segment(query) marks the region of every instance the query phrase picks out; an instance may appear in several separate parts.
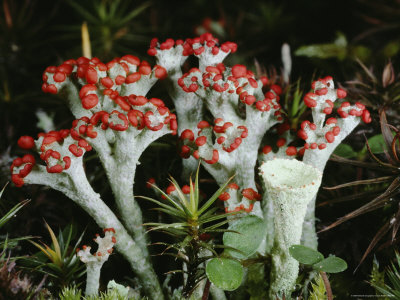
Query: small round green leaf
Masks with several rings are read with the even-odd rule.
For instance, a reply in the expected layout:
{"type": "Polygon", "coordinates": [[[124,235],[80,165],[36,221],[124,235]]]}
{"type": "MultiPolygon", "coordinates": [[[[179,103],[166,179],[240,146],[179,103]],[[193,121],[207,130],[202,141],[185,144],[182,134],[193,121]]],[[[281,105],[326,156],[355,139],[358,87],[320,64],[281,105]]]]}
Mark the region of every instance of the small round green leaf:
{"type": "Polygon", "coordinates": [[[227,291],[232,291],[238,288],[242,281],[244,272],[241,264],[237,261],[231,259],[225,258],[213,258],[207,263],[206,270],[206,274],[209,280],[217,287],[227,291]]]}
{"type": "Polygon", "coordinates": [[[357,156],[357,154],[350,145],[344,144],[342,143],[337,146],[334,152],[334,154],[344,158],[352,158],[357,156]]]}
{"type": "Polygon", "coordinates": [[[325,272],[330,273],[338,273],[343,271],[347,269],[347,263],[342,259],[335,256],[330,256],[325,259],[313,265],[313,268],[316,270],[325,272]]]}
{"type": "Polygon", "coordinates": [[[303,264],[310,265],[312,265],[323,260],[324,256],[319,252],[315,250],[305,246],[299,245],[292,245],[289,249],[289,251],[290,255],[298,261],[303,264]]]}
{"type": "Polygon", "coordinates": [[[265,236],[265,232],[266,228],[264,223],[262,219],[258,217],[254,216],[247,216],[240,219],[234,223],[228,229],[236,232],[228,232],[224,233],[223,237],[223,241],[224,245],[234,248],[240,251],[228,250],[226,251],[233,257],[240,259],[246,258],[254,254],[260,245],[265,236]]]}

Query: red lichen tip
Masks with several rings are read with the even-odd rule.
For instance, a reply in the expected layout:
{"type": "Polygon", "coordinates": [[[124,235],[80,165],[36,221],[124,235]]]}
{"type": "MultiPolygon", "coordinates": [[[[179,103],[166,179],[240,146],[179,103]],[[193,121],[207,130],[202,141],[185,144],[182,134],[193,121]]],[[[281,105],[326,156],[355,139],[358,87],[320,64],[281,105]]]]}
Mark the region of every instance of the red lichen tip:
{"type": "Polygon", "coordinates": [[[107,232],[113,232],[115,235],[115,229],[111,227],[110,228],[106,228],[102,231],[107,232]]]}
{"type": "Polygon", "coordinates": [[[185,129],[181,134],[180,139],[183,140],[188,139],[190,141],[194,141],[194,135],[193,131],[189,129],[185,129]]]}
{"type": "Polygon", "coordinates": [[[344,90],[339,88],[338,90],[337,88],[337,97],[340,99],[342,99],[346,97],[347,96],[347,92],[344,90]]]}
{"type": "Polygon", "coordinates": [[[214,164],[218,162],[219,158],[219,154],[218,150],[214,149],[213,148],[212,155],[211,159],[204,159],[205,162],[209,164],[214,164]]]}
{"type": "Polygon", "coordinates": [[[239,190],[239,186],[235,183],[230,183],[227,188],[230,189],[239,190]]]}
{"type": "Polygon", "coordinates": [[[237,64],[239,65],[234,65],[232,68],[232,75],[236,78],[246,77],[247,73],[247,69],[246,66],[237,64]]]}
{"type": "Polygon", "coordinates": [[[150,178],[147,182],[146,184],[146,188],[152,188],[155,183],[156,182],[154,178],[150,178]]]}
{"type": "Polygon", "coordinates": [[[286,154],[289,156],[295,156],[297,153],[297,148],[293,146],[289,146],[286,150],[286,154]]]}
{"type": "Polygon", "coordinates": [[[333,132],[330,131],[325,134],[325,138],[328,143],[333,143],[335,139],[335,136],[333,132]]]}
{"type": "Polygon", "coordinates": [[[30,136],[21,136],[18,141],[17,143],[20,148],[27,150],[31,149],[35,146],[34,139],[30,136]]]}
{"type": "Polygon", "coordinates": [[[181,189],[184,194],[190,194],[190,189],[189,185],[184,185],[181,189]]]}
{"type": "Polygon", "coordinates": [[[226,201],[230,199],[230,194],[228,192],[224,192],[223,194],[222,192],[218,198],[222,201],[226,201]]]}
{"type": "Polygon", "coordinates": [[[267,154],[271,152],[272,151],[272,147],[268,145],[266,145],[265,147],[264,145],[262,152],[265,154],[267,154]]]}
{"type": "Polygon", "coordinates": [[[175,186],[172,184],[171,184],[167,187],[166,192],[169,196],[173,191],[177,190],[176,189],[175,186]]]}
{"type": "Polygon", "coordinates": [[[10,169],[12,173],[11,178],[16,187],[21,187],[24,183],[24,177],[26,177],[31,171],[36,162],[35,163],[35,158],[30,154],[26,154],[21,158],[17,158],[15,159],[10,167],[10,169]]]}
{"type": "Polygon", "coordinates": [[[251,201],[257,201],[261,200],[261,195],[254,190],[255,189],[249,188],[245,188],[247,189],[243,189],[242,192],[241,192],[244,197],[251,201]]]}
{"type": "Polygon", "coordinates": [[[277,146],[279,147],[283,147],[286,143],[286,139],[284,138],[279,138],[277,142],[276,143],[277,146]]]}
{"type": "Polygon", "coordinates": [[[278,96],[282,94],[282,88],[278,85],[275,84],[271,86],[271,90],[273,90],[278,96]]]}
{"type": "Polygon", "coordinates": [[[363,122],[367,123],[367,124],[371,122],[372,120],[370,114],[371,113],[367,110],[364,110],[362,114],[362,118],[363,122]]]}
{"type": "Polygon", "coordinates": [[[310,107],[311,108],[316,107],[317,105],[317,101],[314,99],[313,98],[317,96],[313,93],[307,93],[304,97],[303,99],[306,106],[310,107]]]}

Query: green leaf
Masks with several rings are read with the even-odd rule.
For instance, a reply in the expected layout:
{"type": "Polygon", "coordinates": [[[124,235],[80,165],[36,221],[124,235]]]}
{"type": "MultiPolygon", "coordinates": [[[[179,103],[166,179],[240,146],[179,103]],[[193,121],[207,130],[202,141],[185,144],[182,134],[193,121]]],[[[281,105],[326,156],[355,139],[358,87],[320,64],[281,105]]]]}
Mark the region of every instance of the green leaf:
{"type": "Polygon", "coordinates": [[[50,234],[51,238],[54,248],[55,252],[54,253],[54,262],[56,262],[58,264],[62,265],[62,258],[60,246],[56,237],[53,231],[47,223],[46,221],[45,224],[50,234]]]}
{"type": "Polygon", "coordinates": [[[318,58],[323,59],[332,58],[336,58],[342,60],[346,58],[347,54],[347,42],[346,37],[342,34],[338,32],[336,40],[332,43],[322,44],[317,44],[302,46],[296,50],[294,54],[297,56],[304,56],[318,58]]]}
{"type": "Polygon", "coordinates": [[[151,228],[147,231],[152,231],[156,230],[172,228],[175,229],[180,229],[190,226],[186,223],[182,222],[178,222],[176,223],[171,223],[167,224],[159,223],[146,223],[143,225],[150,226],[156,226],[151,228]]]}
{"type": "MultiPolygon", "coordinates": [[[[25,200],[17,204],[11,209],[3,216],[0,219],[0,228],[8,222],[21,208],[27,204],[30,200],[25,200]]],[[[8,183],[2,188],[2,189],[0,192],[0,200],[6,187],[8,183]]]]}
{"type": "Polygon", "coordinates": [[[188,216],[193,217],[193,214],[191,210],[190,212],[190,208],[189,203],[186,197],[186,196],[181,189],[178,182],[172,177],[171,176],[170,181],[174,186],[175,187],[175,191],[178,195],[177,197],[179,201],[181,204],[181,206],[185,212],[188,216]]]}
{"type": "Polygon", "coordinates": [[[199,160],[199,163],[196,171],[195,182],[194,189],[196,204],[196,211],[198,211],[199,201],[199,171],[201,162],[199,160]]]}
{"type": "Polygon", "coordinates": [[[342,259],[335,256],[330,256],[325,259],[313,265],[314,270],[322,271],[328,273],[338,273],[343,271],[347,269],[347,263],[342,259]]]}
{"type": "Polygon", "coordinates": [[[392,41],[386,44],[383,50],[383,53],[386,58],[390,58],[398,54],[400,50],[400,43],[397,39],[397,41],[392,41]]]}
{"type": "MultiPolygon", "coordinates": [[[[372,153],[377,154],[384,153],[387,149],[386,144],[384,138],[382,134],[378,134],[368,139],[368,144],[372,153]]],[[[363,152],[365,151],[366,153],[367,149],[367,146],[365,145],[362,150],[363,152]]]]}
{"type": "Polygon", "coordinates": [[[98,23],[98,20],[94,15],[90,14],[88,10],[87,10],[75,1],[74,1],[71,0],[66,2],[73,7],[77,13],[81,15],[85,20],[95,24],[98,23]]]}
{"type": "Polygon", "coordinates": [[[242,265],[238,262],[234,260],[226,258],[215,258],[210,260],[207,264],[206,269],[206,273],[209,280],[217,287],[227,291],[232,291],[238,288],[242,282],[244,271],[242,265]]]}
{"type": "Polygon", "coordinates": [[[208,201],[199,209],[198,214],[199,215],[200,215],[205,211],[217,200],[220,195],[225,189],[229,183],[233,178],[235,176],[232,176],[232,177],[228,179],[226,183],[218,189],[208,201]]]}
{"type": "Polygon", "coordinates": [[[262,219],[258,217],[254,216],[246,216],[233,223],[228,229],[236,232],[226,232],[223,236],[223,244],[236,249],[241,252],[233,251],[228,251],[231,256],[241,259],[246,258],[254,254],[260,245],[262,241],[265,236],[265,231],[266,227],[262,219]]]}
{"type": "Polygon", "coordinates": [[[298,261],[303,264],[310,265],[316,264],[324,259],[324,256],[319,252],[315,250],[305,246],[299,245],[292,245],[289,249],[289,251],[290,255],[298,261]]]}
{"type": "Polygon", "coordinates": [[[132,19],[136,17],[137,16],[148,7],[149,7],[151,3],[150,2],[146,2],[142,4],[142,5],[138,7],[134,10],[130,12],[130,13],[120,20],[120,24],[124,24],[128,22],[132,19]]]}
{"type": "Polygon", "coordinates": [[[163,203],[159,201],[152,198],[147,197],[143,196],[135,196],[136,198],[140,198],[145,199],[154,203],[168,210],[170,210],[174,212],[174,214],[177,214],[183,216],[181,217],[185,217],[186,216],[181,206],[180,206],[174,201],[166,194],[160,189],[157,186],[153,185],[154,189],[155,188],[163,194],[170,203],[174,205],[177,209],[175,209],[171,206],[163,203]]]}
{"type": "Polygon", "coordinates": [[[319,273],[319,276],[312,281],[314,282],[311,282],[311,294],[310,292],[309,300],[327,300],[325,284],[324,284],[322,276],[319,273]]]}
{"type": "MultiPolygon", "coordinates": [[[[212,215],[204,218],[205,215],[204,215],[200,218],[199,219],[199,223],[202,224],[203,224],[215,221],[221,219],[228,218],[226,217],[231,216],[237,214],[237,212],[230,212],[232,213],[227,213],[215,215],[212,215]]],[[[229,220],[232,221],[232,220],[233,219],[229,220]]]]}
{"type": "Polygon", "coordinates": [[[344,158],[352,158],[357,156],[357,152],[354,151],[350,145],[345,144],[341,143],[343,144],[339,144],[334,151],[334,154],[344,158]]]}
{"type": "Polygon", "coordinates": [[[2,195],[4,192],[4,191],[8,184],[8,181],[4,186],[0,192],[0,200],[2,196],[2,195]]]}

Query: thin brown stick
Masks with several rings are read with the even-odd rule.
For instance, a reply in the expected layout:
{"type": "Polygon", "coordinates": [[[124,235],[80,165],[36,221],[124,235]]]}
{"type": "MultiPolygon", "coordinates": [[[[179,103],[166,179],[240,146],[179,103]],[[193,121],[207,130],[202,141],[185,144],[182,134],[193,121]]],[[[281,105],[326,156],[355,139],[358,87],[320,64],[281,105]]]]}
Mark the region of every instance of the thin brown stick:
{"type": "Polygon", "coordinates": [[[333,300],[333,295],[329,280],[325,272],[321,271],[320,270],[320,274],[323,280],[327,294],[327,299],[329,300],[333,300]]]}
{"type": "Polygon", "coordinates": [[[209,296],[210,288],[211,283],[210,280],[207,279],[207,281],[205,285],[203,293],[202,300],[208,300],[209,296]]]}

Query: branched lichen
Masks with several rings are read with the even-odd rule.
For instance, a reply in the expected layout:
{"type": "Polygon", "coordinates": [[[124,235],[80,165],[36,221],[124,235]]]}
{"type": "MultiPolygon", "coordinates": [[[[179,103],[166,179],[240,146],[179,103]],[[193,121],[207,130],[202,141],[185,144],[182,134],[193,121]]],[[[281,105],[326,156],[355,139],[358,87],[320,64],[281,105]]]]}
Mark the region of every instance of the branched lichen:
{"type": "Polygon", "coordinates": [[[108,259],[113,250],[113,247],[116,242],[115,231],[113,227],[104,229],[105,234],[103,238],[102,238],[97,234],[94,240],[98,245],[97,251],[93,255],[91,252],[91,247],[84,245],[82,250],[77,249],[77,255],[84,264],[85,262],[87,273],[87,277],[85,294],[86,296],[97,295],[99,287],[100,274],[102,266],[108,259]]]}

